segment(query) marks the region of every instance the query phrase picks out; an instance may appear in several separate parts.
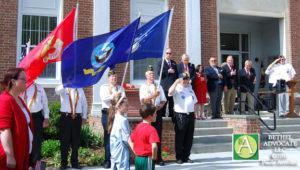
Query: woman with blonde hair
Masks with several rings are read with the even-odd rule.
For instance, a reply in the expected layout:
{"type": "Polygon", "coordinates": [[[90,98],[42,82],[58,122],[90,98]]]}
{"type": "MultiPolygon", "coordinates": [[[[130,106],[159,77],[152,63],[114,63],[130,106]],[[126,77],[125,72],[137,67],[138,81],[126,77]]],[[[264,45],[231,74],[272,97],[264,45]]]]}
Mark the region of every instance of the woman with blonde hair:
{"type": "Polygon", "coordinates": [[[124,169],[125,170],[129,169],[130,165],[130,153],[128,141],[130,134],[129,123],[125,115],[126,115],[129,107],[128,101],[125,96],[117,96],[116,98],[115,96],[111,102],[111,105],[108,111],[109,112],[107,130],[108,128],[108,132],[110,135],[110,140],[111,162],[112,164],[111,169],[113,170],[117,169],[120,170],[124,169]]]}

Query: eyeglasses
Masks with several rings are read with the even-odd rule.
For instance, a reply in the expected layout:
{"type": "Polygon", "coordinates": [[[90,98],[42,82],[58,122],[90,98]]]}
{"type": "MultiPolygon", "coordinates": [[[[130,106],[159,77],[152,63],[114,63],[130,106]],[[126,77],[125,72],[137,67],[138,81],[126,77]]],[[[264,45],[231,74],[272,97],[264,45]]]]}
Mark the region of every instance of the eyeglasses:
{"type": "Polygon", "coordinates": [[[166,52],[166,54],[171,55],[173,53],[166,52]]]}
{"type": "Polygon", "coordinates": [[[212,62],[216,62],[218,60],[211,60],[212,62]]]}
{"type": "Polygon", "coordinates": [[[17,78],[26,82],[27,82],[27,79],[25,78],[17,78]]]}

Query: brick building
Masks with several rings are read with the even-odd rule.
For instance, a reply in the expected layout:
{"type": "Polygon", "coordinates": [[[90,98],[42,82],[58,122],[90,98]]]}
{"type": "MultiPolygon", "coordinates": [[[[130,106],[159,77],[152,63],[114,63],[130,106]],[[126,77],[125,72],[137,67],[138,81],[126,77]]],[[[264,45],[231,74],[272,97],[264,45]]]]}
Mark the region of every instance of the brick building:
{"type": "MultiPolygon", "coordinates": [[[[294,0],[196,0],[79,0],[79,11],[78,38],[83,38],[108,32],[122,27],[128,24],[141,14],[141,24],[145,23],[154,17],[170,8],[174,7],[171,28],[167,45],[173,49],[173,57],[178,63],[183,52],[191,56],[191,62],[197,65],[201,63],[207,67],[209,56],[216,56],[221,64],[227,55],[233,55],[236,64],[239,68],[243,68],[243,62],[247,59],[252,59],[254,67],[257,71],[257,80],[260,81],[260,68],[262,63],[265,69],[274,58],[280,54],[286,55],[289,62],[293,64],[298,74],[295,79],[299,79],[300,69],[297,65],[300,61],[300,0],[294,0]]],[[[18,63],[21,52],[30,37],[33,48],[71,11],[76,5],[77,0],[19,0],[17,1],[0,1],[0,16],[1,20],[0,33],[0,78],[4,73],[9,67],[15,67],[18,63]]],[[[54,95],[54,87],[61,83],[60,63],[50,64],[37,81],[45,87],[51,101],[58,97],[54,95]]],[[[126,78],[126,82],[138,86],[144,81],[144,65],[151,63],[155,65],[158,59],[147,59],[139,61],[131,61],[126,78]]],[[[90,116],[100,116],[101,103],[99,95],[99,89],[102,84],[107,82],[107,76],[105,73],[103,77],[95,86],[84,88],[88,99],[90,116]]],[[[120,64],[115,68],[121,80],[121,76],[124,71],[125,64],[120,64]]],[[[300,82],[296,86],[296,92],[300,92],[300,82]]],[[[260,88],[257,84],[256,91],[263,90],[267,87],[260,88]]]]}

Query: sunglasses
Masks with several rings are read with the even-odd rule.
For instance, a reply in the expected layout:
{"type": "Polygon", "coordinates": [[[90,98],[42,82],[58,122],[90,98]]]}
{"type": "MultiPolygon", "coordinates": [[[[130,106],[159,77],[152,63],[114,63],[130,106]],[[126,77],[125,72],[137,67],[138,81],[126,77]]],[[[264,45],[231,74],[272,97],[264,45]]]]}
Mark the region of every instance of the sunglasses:
{"type": "Polygon", "coordinates": [[[169,53],[167,52],[165,53],[171,55],[173,53],[169,53]]]}

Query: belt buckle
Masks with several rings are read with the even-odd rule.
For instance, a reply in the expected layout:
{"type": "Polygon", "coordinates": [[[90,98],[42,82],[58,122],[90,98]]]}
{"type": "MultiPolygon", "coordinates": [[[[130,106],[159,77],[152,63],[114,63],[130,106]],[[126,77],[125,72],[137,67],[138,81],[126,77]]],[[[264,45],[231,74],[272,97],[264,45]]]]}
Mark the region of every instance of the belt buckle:
{"type": "Polygon", "coordinates": [[[191,113],[188,112],[185,114],[189,115],[191,113]]]}

